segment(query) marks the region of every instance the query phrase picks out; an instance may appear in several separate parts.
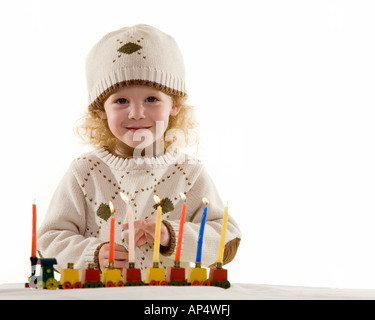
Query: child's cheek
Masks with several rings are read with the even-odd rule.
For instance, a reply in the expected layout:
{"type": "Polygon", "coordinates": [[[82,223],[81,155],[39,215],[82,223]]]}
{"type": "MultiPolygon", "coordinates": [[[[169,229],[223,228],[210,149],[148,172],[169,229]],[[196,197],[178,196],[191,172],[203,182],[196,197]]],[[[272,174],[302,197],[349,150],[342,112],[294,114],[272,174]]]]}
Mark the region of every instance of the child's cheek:
{"type": "Polygon", "coordinates": [[[119,129],[127,118],[125,113],[124,112],[116,111],[118,112],[113,112],[108,118],[108,124],[113,126],[114,127],[118,127],[119,129]]]}
{"type": "Polygon", "coordinates": [[[162,122],[165,130],[168,124],[169,118],[169,112],[166,110],[162,109],[158,109],[151,112],[150,116],[151,116],[155,123],[158,122],[162,122]]]}

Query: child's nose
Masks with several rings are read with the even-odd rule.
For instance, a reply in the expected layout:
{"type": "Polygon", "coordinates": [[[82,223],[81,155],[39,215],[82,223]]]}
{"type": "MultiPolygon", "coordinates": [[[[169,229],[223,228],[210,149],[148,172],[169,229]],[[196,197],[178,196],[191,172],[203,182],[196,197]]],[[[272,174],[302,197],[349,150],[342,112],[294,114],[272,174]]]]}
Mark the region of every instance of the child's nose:
{"type": "Polygon", "coordinates": [[[145,118],[144,111],[144,107],[140,104],[133,104],[130,106],[129,119],[139,120],[145,118]]]}

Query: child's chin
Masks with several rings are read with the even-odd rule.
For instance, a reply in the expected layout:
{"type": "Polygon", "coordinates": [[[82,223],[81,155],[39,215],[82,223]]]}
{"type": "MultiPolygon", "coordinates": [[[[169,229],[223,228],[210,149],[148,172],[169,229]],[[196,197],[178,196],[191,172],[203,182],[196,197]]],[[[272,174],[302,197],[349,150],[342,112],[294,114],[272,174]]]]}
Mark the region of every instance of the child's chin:
{"type": "Polygon", "coordinates": [[[138,153],[142,152],[143,155],[146,151],[146,154],[150,153],[151,155],[153,152],[153,141],[141,141],[139,142],[130,142],[126,143],[130,148],[134,149],[134,153],[138,153]]]}

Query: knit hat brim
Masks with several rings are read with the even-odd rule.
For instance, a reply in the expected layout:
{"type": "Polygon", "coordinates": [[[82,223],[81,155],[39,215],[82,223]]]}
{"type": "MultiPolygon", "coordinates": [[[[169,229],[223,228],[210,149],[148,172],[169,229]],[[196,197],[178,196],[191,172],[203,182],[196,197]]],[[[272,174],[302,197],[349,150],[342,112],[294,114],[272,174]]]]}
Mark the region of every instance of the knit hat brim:
{"type": "Polygon", "coordinates": [[[121,88],[125,87],[136,86],[146,86],[154,88],[163,92],[169,95],[178,96],[182,97],[186,96],[186,93],[166,86],[159,83],[147,80],[137,79],[132,79],[134,80],[129,80],[118,82],[114,84],[103,90],[95,100],[91,103],[90,103],[88,107],[90,111],[97,110],[102,110],[104,106],[104,102],[106,101],[108,97],[121,88]]]}

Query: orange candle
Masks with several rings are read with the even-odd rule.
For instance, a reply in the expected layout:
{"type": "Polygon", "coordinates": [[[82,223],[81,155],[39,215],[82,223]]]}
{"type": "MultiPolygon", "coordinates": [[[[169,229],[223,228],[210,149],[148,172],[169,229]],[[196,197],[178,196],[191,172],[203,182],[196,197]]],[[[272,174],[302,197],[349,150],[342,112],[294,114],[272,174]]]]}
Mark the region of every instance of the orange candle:
{"type": "Polygon", "coordinates": [[[110,232],[109,251],[109,263],[114,263],[114,244],[115,232],[115,228],[114,207],[112,201],[109,201],[109,205],[111,213],[110,226],[110,232]]]}
{"type": "Polygon", "coordinates": [[[180,261],[181,251],[182,245],[182,241],[184,225],[185,220],[186,206],[186,198],[185,194],[181,192],[180,195],[181,198],[184,202],[182,208],[180,220],[179,229],[178,240],[177,244],[176,251],[175,261],[178,262],[180,261]]]}
{"type": "Polygon", "coordinates": [[[37,237],[36,230],[37,216],[36,209],[36,205],[35,202],[32,206],[32,246],[31,257],[36,257],[36,249],[37,237]]]}

